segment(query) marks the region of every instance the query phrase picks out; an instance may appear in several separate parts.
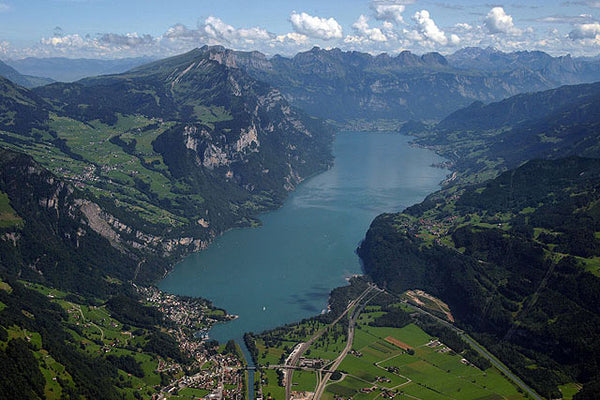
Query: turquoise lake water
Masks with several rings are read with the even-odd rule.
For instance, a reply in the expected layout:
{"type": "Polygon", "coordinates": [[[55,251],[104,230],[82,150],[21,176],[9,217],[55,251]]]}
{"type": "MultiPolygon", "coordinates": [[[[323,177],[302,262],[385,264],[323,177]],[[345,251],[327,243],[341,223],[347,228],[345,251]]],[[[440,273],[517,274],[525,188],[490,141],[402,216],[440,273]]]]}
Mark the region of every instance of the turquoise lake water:
{"type": "Polygon", "coordinates": [[[204,251],[187,257],[158,285],[161,289],[176,294],[204,297],[231,313],[239,316],[238,320],[215,326],[210,333],[211,338],[221,341],[241,338],[246,331],[259,332],[321,313],[327,306],[328,294],[333,288],[344,285],[349,275],[362,273],[360,263],[355,251],[374,217],[383,212],[399,211],[422,200],[428,194],[436,190],[448,171],[431,166],[444,160],[431,151],[410,146],[408,137],[390,133],[341,132],[336,136],[333,149],[336,162],[331,169],[304,182],[289,197],[281,209],[261,215],[262,227],[232,230],[219,237],[204,251]]]}

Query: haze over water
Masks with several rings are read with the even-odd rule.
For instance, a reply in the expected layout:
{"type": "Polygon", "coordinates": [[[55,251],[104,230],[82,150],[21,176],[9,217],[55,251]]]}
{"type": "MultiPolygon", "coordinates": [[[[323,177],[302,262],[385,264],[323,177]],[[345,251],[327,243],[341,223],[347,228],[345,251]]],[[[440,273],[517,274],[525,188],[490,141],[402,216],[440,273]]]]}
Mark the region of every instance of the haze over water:
{"type": "Polygon", "coordinates": [[[214,241],[207,250],[187,257],[158,285],[162,290],[183,295],[204,297],[233,314],[239,315],[238,320],[215,326],[210,333],[211,338],[221,341],[240,338],[248,331],[259,332],[321,313],[327,306],[328,294],[334,288],[345,284],[345,278],[361,272],[360,261],[355,251],[375,216],[383,212],[398,211],[420,201],[428,194],[438,189],[448,171],[430,166],[444,160],[429,150],[409,146],[410,138],[397,134],[344,132],[337,135],[333,149],[335,160],[333,168],[305,182],[292,193],[281,209],[260,216],[264,226],[229,231],[214,241]]]}

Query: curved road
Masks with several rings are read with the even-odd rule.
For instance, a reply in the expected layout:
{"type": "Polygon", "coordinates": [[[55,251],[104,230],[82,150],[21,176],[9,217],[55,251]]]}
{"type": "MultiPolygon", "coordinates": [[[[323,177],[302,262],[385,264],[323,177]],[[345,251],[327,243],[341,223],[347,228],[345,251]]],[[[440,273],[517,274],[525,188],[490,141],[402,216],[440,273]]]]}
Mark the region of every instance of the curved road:
{"type": "Polygon", "coordinates": [[[348,334],[346,346],[336,359],[331,367],[325,373],[323,377],[320,381],[313,397],[314,400],[318,400],[320,399],[327,384],[333,372],[336,371],[352,347],[355,328],[358,317],[364,308],[373,298],[379,294],[380,290],[377,288],[377,293],[358,305],[353,311],[348,323],[348,334]]]}
{"type": "MultiPolygon", "coordinates": [[[[349,303],[345,311],[330,324],[320,330],[306,342],[301,344],[299,348],[290,359],[286,361],[285,366],[295,366],[298,362],[300,358],[311,345],[330,328],[338,322],[359,302],[371,291],[376,287],[369,285],[358,297],[349,303]]],[[[285,399],[289,400],[291,396],[291,390],[293,373],[294,369],[287,369],[285,372],[285,399]]]]}

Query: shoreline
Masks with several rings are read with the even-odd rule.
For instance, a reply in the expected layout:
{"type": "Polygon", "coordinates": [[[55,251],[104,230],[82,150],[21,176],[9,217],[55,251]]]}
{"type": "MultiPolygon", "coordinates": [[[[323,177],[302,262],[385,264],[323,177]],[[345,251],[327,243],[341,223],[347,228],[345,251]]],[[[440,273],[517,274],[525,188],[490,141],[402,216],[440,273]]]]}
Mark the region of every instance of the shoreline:
{"type": "MultiPolygon", "coordinates": [[[[334,167],[335,155],[334,160],[327,168],[314,173],[302,179],[292,190],[288,192],[285,199],[276,207],[262,211],[256,215],[256,219],[261,216],[281,209],[289,199],[289,196],[301,186],[311,179],[328,171],[334,167]]],[[[414,138],[414,136],[406,134],[402,132],[380,129],[382,130],[368,130],[354,131],[338,130],[334,135],[334,141],[338,136],[342,136],[347,133],[370,134],[368,133],[379,134],[385,133],[410,138],[414,138]]],[[[417,145],[412,141],[407,141],[406,145],[413,148],[422,148],[445,159],[436,163],[437,165],[430,164],[429,167],[440,169],[446,169],[445,164],[451,161],[444,158],[433,149],[417,145]]],[[[173,272],[178,264],[184,261],[184,259],[194,254],[198,254],[207,248],[204,248],[198,251],[186,254],[177,260],[160,280],[154,283],[157,285],[173,272]]],[[[215,240],[221,237],[230,231],[251,228],[254,226],[237,226],[225,230],[221,233],[214,236],[207,246],[213,245],[215,240]]],[[[447,180],[450,175],[448,174],[445,178],[438,182],[433,190],[424,194],[422,201],[428,196],[440,189],[447,180]]],[[[320,313],[314,315],[320,315],[331,306],[328,300],[320,313]]],[[[365,275],[360,258],[358,259],[361,266],[360,273],[351,275],[365,275]]],[[[390,211],[383,211],[372,218],[370,222],[380,214],[385,213],[390,211]]],[[[330,292],[342,286],[338,286],[332,287],[330,292]]],[[[360,240],[364,239],[365,230],[360,240]]],[[[405,206],[409,207],[419,202],[405,206]]],[[[208,299],[206,297],[202,297],[198,296],[198,298],[208,299]]],[[[348,283],[348,276],[344,280],[348,283]]],[[[238,316],[232,320],[238,319],[238,316]]],[[[230,321],[221,321],[225,323],[230,321]]]]}

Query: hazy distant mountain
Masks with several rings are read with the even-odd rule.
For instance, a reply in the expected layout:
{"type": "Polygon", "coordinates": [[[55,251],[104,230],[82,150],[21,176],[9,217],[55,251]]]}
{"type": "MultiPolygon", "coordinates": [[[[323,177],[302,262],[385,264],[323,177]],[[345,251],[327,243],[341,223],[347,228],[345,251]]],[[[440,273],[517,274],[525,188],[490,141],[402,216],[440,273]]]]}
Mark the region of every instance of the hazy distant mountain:
{"type": "Polygon", "coordinates": [[[0,60],[0,76],[1,76],[19,85],[29,88],[40,86],[53,82],[53,80],[51,79],[34,76],[23,75],[13,68],[0,60]]]}
{"type": "Polygon", "coordinates": [[[573,58],[569,55],[557,57],[553,57],[546,53],[539,51],[521,51],[509,53],[502,52],[491,47],[484,49],[471,47],[462,49],[447,57],[448,62],[454,67],[467,70],[478,70],[492,72],[526,70],[538,72],[555,85],[574,84],[589,82],[600,80],[600,58],[573,58]]]}
{"type": "MultiPolygon", "coordinates": [[[[376,56],[358,52],[345,52],[338,49],[326,50],[316,47],[309,51],[300,53],[292,58],[277,56],[270,59],[258,52],[239,52],[221,48],[214,55],[229,66],[241,68],[257,79],[268,82],[281,90],[288,101],[313,115],[342,122],[357,120],[391,119],[402,120],[417,119],[426,120],[439,119],[477,100],[487,103],[500,100],[520,93],[545,90],[565,84],[588,82],[600,80],[600,63],[575,60],[568,56],[557,58],[538,52],[527,52],[506,54],[490,49],[466,49],[447,58],[437,53],[431,53],[419,56],[406,51],[394,56],[383,54],[376,56]]],[[[209,51],[209,47],[204,47],[199,51],[209,51]]]]}
{"type": "Polygon", "coordinates": [[[492,104],[475,103],[468,107],[455,112],[430,129],[418,124],[411,124],[407,132],[420,136],[418,142],[424,145],[435,147],[438,151],[454,161],[457,169],[462,172],[495,174],[506,169],[515,167],[527,160],[539,158],[557,158],[571,156],[600,157],[600,82],[596,83],[565,86],[541,92],[522,94],[492,104]]]}
{"type": "Polygon", "coordinates": [[[64,82],[72,82],[87,77],[100,75],[121,73],[143,64],[153,61],[155,58],[147,57],[128,58],[111,60],[93,59],[71,59],[62,57],[46,58],[36,58],[30,57],[25,59],[15,60],[7,60],[6,63],[25,74],[48,77],[54,80],[64,82]]]}

